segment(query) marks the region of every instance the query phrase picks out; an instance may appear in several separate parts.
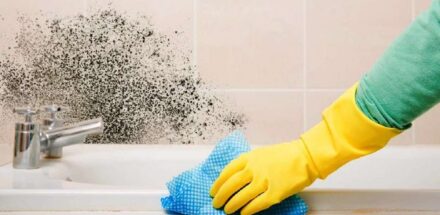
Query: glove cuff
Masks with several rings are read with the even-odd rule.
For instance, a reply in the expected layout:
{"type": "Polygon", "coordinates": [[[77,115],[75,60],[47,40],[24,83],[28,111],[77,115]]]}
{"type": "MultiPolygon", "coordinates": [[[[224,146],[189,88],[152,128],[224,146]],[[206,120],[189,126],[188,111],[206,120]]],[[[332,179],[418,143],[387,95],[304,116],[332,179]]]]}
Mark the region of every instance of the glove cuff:
{"type": "Polygon", "coordinates": [[[349,161],[374,152],[382,148],[393,137],[402,132],[398,129],[385,127],[371,120],[360,110],[355,101],[355,95],[358,84],[357,83],[348,90],[323,112],[323,120],[301,136],[303,142],[310,155],[311,160],[318,172],[319,178],[324,179],[331,173],[349,161]]]}

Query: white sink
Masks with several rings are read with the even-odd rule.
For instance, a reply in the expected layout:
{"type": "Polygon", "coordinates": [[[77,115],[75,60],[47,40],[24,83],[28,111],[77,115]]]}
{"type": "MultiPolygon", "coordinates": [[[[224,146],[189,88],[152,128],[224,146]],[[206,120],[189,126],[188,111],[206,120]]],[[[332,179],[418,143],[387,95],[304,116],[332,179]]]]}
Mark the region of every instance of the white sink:
{"type": "MultiPolygon", "coordinates": [[[[40,210],[45,211],[69,210],[80,211],[108,211],[112,210],[135,211],[153,211],[163,214],[160,203],[160,198],[167,194],[165,183],[181,172],[196,165],[207,157],[213,146],[190,145],[78,145],[65,148],[63,158],[58,160],[42,160],[41,168],[36,170],[14,170],[10,164],[0,167],[0,211],[40,210]]],[[[301,193],[312,210],[363,211],[370,210],[440,211],[440,159],[440,147],[429,145],[411,145],[409,146],[391,146],[373,155],[350,163],[324,181],[318,181],[310,188],[301,193]]]]}
{"type": "Polygon", "coordinates": [[[165,182],[169,181],[173,177],[185,170],[192,168],[207,157],[212,147],[201,147],[170,145],[166,146],[162,145],[145,146],[137,145],[132,146],[122,145],[82,145],[66,151],[63,158],[59,160],[44,160],[42,166],[46,171],[50,178],[65,180],[74,182],[125,187],[139,188],[151,190],[166,190],[165,182]]]}

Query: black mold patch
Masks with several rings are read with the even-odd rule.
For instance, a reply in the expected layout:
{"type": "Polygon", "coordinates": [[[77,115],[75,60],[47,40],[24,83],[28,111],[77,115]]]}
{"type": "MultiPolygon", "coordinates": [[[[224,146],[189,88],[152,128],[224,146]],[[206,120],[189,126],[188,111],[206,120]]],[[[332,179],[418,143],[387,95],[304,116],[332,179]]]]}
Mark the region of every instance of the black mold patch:
{"type": "Polygon", "coordinates": [[[198,139],[205,139],[216,133],[227,131],[242,127],[245,122],[243,115],[227,110],[221,102],[196,75],[190,60],[191,53],[180,48],[172,42],[179,34],[178,30],[171,35],[165,35],[157,31],[147,18],[135,18],[119,13],[112,9],[105,9],[86,17],[81,15],[61,19],[33,18],[23,17],[19,19],[22,29],[16,36],[15,54],[5,54],[0,60],[0,104],[9,110],[16,106],[27,105],[37,106],[54,103],[69,107],[68,111],[63,115],[70,123],[102,116],[105,123],[104,136],[97,138],[89,139],[89,142],[114,143],[155,143],[164,139],[171,143],[192,143],[198,139]]]}

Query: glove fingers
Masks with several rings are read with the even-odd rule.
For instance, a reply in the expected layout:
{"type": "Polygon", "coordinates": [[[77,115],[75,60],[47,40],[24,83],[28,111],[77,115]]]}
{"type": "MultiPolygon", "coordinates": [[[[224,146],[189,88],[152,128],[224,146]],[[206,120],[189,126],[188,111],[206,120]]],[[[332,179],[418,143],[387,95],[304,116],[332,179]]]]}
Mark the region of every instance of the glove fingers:
{"type": "Polygon", "coordinates": [[[277,203],[277,202],[272,200],[270,196],[268,191],[265,192],[253,200],[241,210],[241,215],[251,215],[266,209],[277,203]]]}
{"type": "Polygon", "coordinates": [[[213,206],[216,208],[221,208],[232,195],[238,191],[243,187],[250,183],[252,179],[252,175],[247,171],[240,171],[228,179],[220,188],[215,196],[213,200],[213,206]]]}
{"type": "Polygon", "coordinates": [[[242,155],[236,159],[230,162],[222,171],[220,175],[217,179],[213,184],[210,191],[210,195],[213,197],[216,195],[222,185],[232,176],[238,172],[244,169],[244,168],[246,164],[245,159],[242,155]]]}
{"type": "Polygon", "coordinates": [[[235,212],[244,206],[253,199],[267,190],[267,185],[268,184],[264,183],[253,182],[247,186],[240,191],[231,198],[227,203],[224,209],[224,210],[227,214],[231,214],[235,212]]]}

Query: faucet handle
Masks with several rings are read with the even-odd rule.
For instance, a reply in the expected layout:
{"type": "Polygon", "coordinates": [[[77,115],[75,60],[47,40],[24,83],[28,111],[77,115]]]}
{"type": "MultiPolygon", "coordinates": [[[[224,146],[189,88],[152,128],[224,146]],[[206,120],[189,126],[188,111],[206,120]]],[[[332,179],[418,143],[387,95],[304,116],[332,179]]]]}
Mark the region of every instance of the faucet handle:
{"type": "Polygon", "coordinates": [[[44,106],[44,108],[43,108],[46,112],[53,113],[59,112],[65,109],[60,106],[53,104],[51,105],[44,106]]]}
{"type": "Polygon", "coordinates": [[[24,115],[25,117],[25,122],[32,122],[32,117],[33,115],[37,115],[39,112],[39,110],[38,109],[34,109],[30,107],[18,107],[13,109],[13,112],[18,114],[20,115],[24,115]]]}
{"type": "MultiPolygon", "coordinates": [[[[64,122],[62,119],[57,119],[56,114],[64,110],[65,108],[61,106],[53,104],[51,105],[47,105],[42,108],[45,112],[50,114],[50,118],[44,118],[42,122],[42,124],[46,130],[50,130],[61,127],[63,126],[64,122]]],[[[48,158],[58,158],[62,157],[62,147],[57,147],[59,148],[47,148],[45,151],[45,157],[48,158]]]]}
{"type": "Polygon", "coordinates": [[[64,108],[64,107],[59,106],[54,104],[50,105],[44,106],[43,110],[48,113],[50,113],[51,119],[55,119],[56,115],[56,113],[60,112],[65,109],[64,108]]]}

